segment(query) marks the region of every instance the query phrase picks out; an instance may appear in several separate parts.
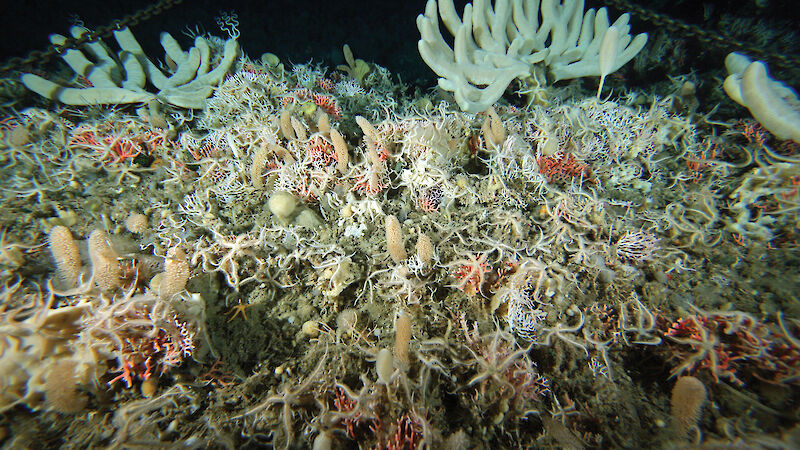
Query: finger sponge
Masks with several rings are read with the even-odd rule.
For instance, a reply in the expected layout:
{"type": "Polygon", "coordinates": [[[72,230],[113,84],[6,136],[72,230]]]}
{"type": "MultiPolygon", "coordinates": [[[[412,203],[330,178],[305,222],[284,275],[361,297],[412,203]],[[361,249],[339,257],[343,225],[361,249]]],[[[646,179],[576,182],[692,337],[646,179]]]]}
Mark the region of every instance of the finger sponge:
{"type": "Polygon", "coordinates": [[[795,93],[791,89],[779,82],[772,80],[767,74],[766,66],[760,61],[751,62],[742,55],[731,53],[726,59],[726,65],[730,74],[726,79],[723,86],[726,93],[736,102],[748,108],[754,118],[765,128],[779,139],[790,139],[800,144],[800,101],[795,93]]]}

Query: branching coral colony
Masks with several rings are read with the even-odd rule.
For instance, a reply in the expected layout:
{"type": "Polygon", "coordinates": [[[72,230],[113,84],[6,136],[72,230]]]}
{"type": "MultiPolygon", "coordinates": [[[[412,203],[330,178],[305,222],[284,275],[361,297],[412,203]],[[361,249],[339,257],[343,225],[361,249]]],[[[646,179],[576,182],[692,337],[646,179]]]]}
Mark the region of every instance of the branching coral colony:
{"type": "MultiPolygon", "coordinates": [[[[269,54],[256,61],[240,56],[199,112],[154,103],[140,108],[6,108],[1,125],[0,192],[5,213],[0,220],[0,409],[13,446],[29,446],[33,439],[75,447],[168,445],[402,448],[572,446],[636,447],[682,437],[648,424],[665,424],[670,378],[691,374],[706,383],[715,404],[714,419],[699,424],[706,439],[749,441],[755,429],[777,436],[797,418],[773,412],[793,405],[800,376],[800,323],[790,301],[797,296],[798,166],[795,148],[762,133],[754,140],[753,125],[677,114],[683,80],[661,97],[632,92],[604,102],[573,88],[547,88],[549,102],[520,107],[501,102],[479,114],[464,113],[438,97],[409,97],[384,68],[352,58],[345,72],[308,64],[286,67],[269,54]],[[67,414],[89,411],[85,425],[69,425],[47,410],[67,414]],[[50,431],[32,436],[25,431],[30,420],[42,420],[50,431]],[[725,395],[730,384],[746,391],[734,400],[725,395]],[[25,407],[42,414],[17,416],[25,407]]],[[[208,38],[211,61],[225,57],[223,40],[208,38]]]]}

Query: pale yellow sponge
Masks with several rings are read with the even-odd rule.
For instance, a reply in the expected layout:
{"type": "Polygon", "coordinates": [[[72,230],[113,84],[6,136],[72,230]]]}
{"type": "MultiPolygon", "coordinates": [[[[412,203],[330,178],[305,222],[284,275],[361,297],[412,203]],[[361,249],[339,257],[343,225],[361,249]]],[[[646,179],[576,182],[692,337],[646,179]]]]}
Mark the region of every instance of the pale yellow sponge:
{"type": "Polygon", "coordinates": [[[185,289],[190,273],[188,258],[184,251],[178,247],[172,247],[167,253],[165,264],[165,270],[161,275],[161,280],[158,291],[159,298],[163,300],[168,300],[185,289]]]}
{"type": "Polygon", "coordinates": [[[395,322],[395,332],[394,357],[398,365],[402,370],[407,371],[409,367],[409,349],[411,337],[411,319],[405,312],[401,312],[395,322]]]}
{"type": "Polygon", "coordinates": [[[268,147],[266,145],[262,145],[257,147],[253,156],[250,171],[250,176],[252,185],[259,190],[263,188],[264,185],[262,173],[269,155],[268,147]]]}
{"type": "Polygon", "coordinates": [[[330,132],[331,140],[334,146],[337,159],[337,170],[342,174],[346,174],[348,168],[349,160],[348,146],[343,136],[335,129],[331,129],[330,132]]]}
{"type": "Polygon", "coordinates": [[[432,242],[430,238],[424,233],[420,233],[416,245],[416,250],[418,259],[423,265],[428,266],[433,262],[434,254],[434,247],[432,242]]]}
{"type": "Polygon", "coordinates": [[[707,391],[703,383],[695,377],[689,376],[679,377],[673,388],[671,400],[671,412],[673,420],[673,424],[678,432],[682,437],[686,435],[690,429],[697,426],[698,421],[701,417],[702,407],[707,397],[707,391]]]}
{"type": "Polygon", "coordinates": [[[48,408],[63,414],[73,414],[78,413],[86,407],[88,398],[79,389],[80,380],[76,372],[77,362],[66,359],[62,359],[51,364],[44,383],[45,401],[48,408]]]}
{"type": "Polygon", "coordinates": [[[124,223],[125,227],[129,232],[139,234],[143,233],[149,229],[149,225],[148,221],[147,216],[141,213],[136,213],[132,213],[126,218],[124,223]]]}
{"type": "Polygon", "coordinates": [[[394,262],[399,264],[406,259],[407,255],[404,244],[401,225],[395,215],[387,215],[385,221],[385,232],[386,244],[389,254],[394,262]]]}
{"type": "Polygon", "coordinates": [[[115,290],[121,286],[122,280],[122,271],[117,259],[117,253],[109,246],[107,234],[102,230],[93,230],[88,239],[88,250],[89,256],[92,266],[92,279],[101,291],[107,292],[115,290]]]}
{"type": "Polygon", "coordinates": [[[53,227],[50,231],[48,241],[48,247],[55,263],[57,276],[63,285],[63,287],[72,288],[77,285],[80,277],[81,269],[81,261],[78,247],[71,233],[67,227],[58,225],[53,227]]]}

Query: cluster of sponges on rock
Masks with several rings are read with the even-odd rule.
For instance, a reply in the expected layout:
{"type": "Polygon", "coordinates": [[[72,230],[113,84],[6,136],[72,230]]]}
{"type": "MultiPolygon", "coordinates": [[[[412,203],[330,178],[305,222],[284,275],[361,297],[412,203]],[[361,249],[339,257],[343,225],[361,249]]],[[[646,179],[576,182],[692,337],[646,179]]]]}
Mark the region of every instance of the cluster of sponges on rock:
{"type": "Polygon", "coordinates": [[[3,394],[0,398],[0,411],[22,403],[33,409],[45,408],[67,413],[80,411],[90,399],[85,393],[105,389],[104,385],[125,384],[130,388],[137,379],[152,385],[160,374],[192,354],[194,334],[201,328],[201,318],[185,314],[189,304],[200,299],[182,295],[189,277],[188,258],[182,249],[176,247],[169,250],[159,273],[153,274],[153,268],[121,256],[112,248],[105,230],[93,230],[84,242],[76,240],[66,227],[57,224],[49,232],[48,246],[54,265],[54,274],[47,294],[32,291],[21,282],[5,288],[3,294],[9,304],[22,304],[0,314],[0,384],[3,394]],[[108,362],[119,368],[108,373],[108,362]],[[141,286],[149,281],[150,289],[141,286]]]}

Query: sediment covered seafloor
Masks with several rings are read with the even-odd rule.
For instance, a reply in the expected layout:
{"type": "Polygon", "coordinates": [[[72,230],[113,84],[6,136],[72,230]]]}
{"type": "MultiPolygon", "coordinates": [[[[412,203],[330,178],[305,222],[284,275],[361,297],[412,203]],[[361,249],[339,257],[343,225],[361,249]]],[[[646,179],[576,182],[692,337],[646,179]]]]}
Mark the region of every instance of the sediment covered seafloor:
{"type": "MultiPolygon", "coordinates": [[[[626,90],[622,76],[607,79],[606,97],[596,98],[596,78],[539,87],[512,85],[504,99],[480,114],[462,112],[448,93],[404,85],[386,69],[350,55],[345,65],[291,64],[270,55],[250,59],[239,52],[198,108],[183,91],[128,103],[67,106],[25,92],[3,109],[0,174],[0,439],[4,448],[186,447],[231,448],[641,448],[688,447],[796,448],[800,367],[798,212],[800,205],[800,149],[795,141],[776,139],[743,110],[726,103],[727,114],[701,109],[695,82],[688,74],[648,88],[626,90]]],[[[209,73],[226,62],[225,40],[207,36],[209,73]]],[[[41,75],[79,90],[96,86],[66,71],[41,75]]]]}

